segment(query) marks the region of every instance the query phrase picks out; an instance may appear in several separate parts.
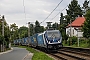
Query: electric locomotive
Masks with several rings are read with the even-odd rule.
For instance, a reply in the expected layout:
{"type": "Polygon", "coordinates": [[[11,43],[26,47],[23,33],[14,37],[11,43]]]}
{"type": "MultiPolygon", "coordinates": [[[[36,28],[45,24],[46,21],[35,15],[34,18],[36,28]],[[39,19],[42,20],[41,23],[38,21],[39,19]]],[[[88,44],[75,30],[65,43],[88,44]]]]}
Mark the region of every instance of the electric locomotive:
{"type": "Polygon", "coordinates": [[[61,34],[59,30],[47,30],[42,33],[38,33],[32,36],[31,41],[31,45],[36,46],[34,47],[38,47],[45,48],[51,50],[55,50],[59,49],[63,46],[62,43],[62,38],[61,34]]]}
{"type": "Polygon", "coordinates": [[[46,43],[48,49],[58,49],[62,47],[63,46],[62,43],[62,38],[61,34],[59,30],[47,30],[44,35],[44,36],[46,43]]]}
{"type": "MultiPolygon", "coordinates": [[[[56,50],[60,49],[63,45],[62,44],[62,38],[61,34],[59,30],[47,30],[42,33],[39,33],[35,34],[32,36],[24,38],[21,39],[19,43],[21,43],[21,45],[26,45],[30,44],[30,46],[43,48],[51,50],[56,50]]],[[[14,40],[14,44],[17,44],[17,40],[14,40]]]]}

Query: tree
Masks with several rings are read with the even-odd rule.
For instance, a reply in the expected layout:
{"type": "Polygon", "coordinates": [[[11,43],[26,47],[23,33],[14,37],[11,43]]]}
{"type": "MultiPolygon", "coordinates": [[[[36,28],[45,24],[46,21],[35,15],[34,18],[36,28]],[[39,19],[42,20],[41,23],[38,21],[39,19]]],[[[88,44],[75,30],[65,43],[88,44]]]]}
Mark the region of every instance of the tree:
{"type": "Polygon", "coordinates": [[[61,24],[63,25],[59,25],[59,29],[62,35],[64,41],[66,38],[66,33],[65,24],[61,24]]]}
{"type": "Polygon", "coordinates": [[[0,39],[3,41],[0,41],[0,42],[4,42],[4,46],[5,44],[7,48],[10,41],[10,30],[8,25],[5,19],[4,15],[3,14],[2,19],[0,19],[0,33],[1,37],[0,35],[1,38],[0,39]],[[2,40],[2,38],[2,20],[4,23],[4,35],[2,40]]]}
{"type": "Polygon", "coordinates": [[[40,26],[40,32],[44,32],[45,31],[44,26],[40,26]]]}
{"type": "Polygon", "coordinates": [[[18,29],[19,38],[29,37],[28,36],[28,27],[23,26],[18,29]]]}
{"type": "Polygon", "coordinates": [[[56,23],[52,24],[52,28],[57,29],[58,29],[58,23],[54,22],[56,23]]]}
{"type": "Polygon", "coordinates": [[[64,23],[63,22],[64,17],[62,12],[61,14],[60,21],[60,25],[64,23]]]}
{"type": "Polygon", "coordinates": [[[11,35],[11,39],[12,41],[18,38],[19,37],[18,34],[18,25],[17,27],[15,23],[13,24],[11,24],[10,27],[11,32],[10,33],[11,35]]]}
{"type": "Polygon", "coordinates": [[[6,24],[4,28],[5,32],[4,30],[5,35],[4,33],[4,38],[6,42],[6,47],[10,47],[7,45],[11,42],[10,37],[10,30],[8,24],[6,24]]]}
{"type": "Polygon", "coordinates": [[[87,11],[85,16],[86,20],[84,23],[84,25],[82,29],[83,29],[83,36],[89,39],[88,43],[89,43],[88,47],[89,46],[90,47],[90,10],[87,11]]]}
{"type": "Polygon", "coordinates": [[[67,24],[70,24],[70,20],[72,22],[73,21],[77,18],[75,17],[78,17],[79,14],[81,16],[82,15],[82,11],[80,5],[79,5],[77,0],[72,0],[71,3],[71,5],[70,3],[67,10],[66,8],[67,14],[66,16],[67,24]]]}
{"type": "Polygon", "coordinates": [[[30,24],[30,36],[34,35],[35,33],[35,28],[33,24],[30,24]]]}
{"type": "Polygon", "coordinates": [[[0,45],[3,44],[4,37],[1,35],[0,36],[0,45]]]}
{"type": "Polygon", "coordinates": [[[0,18],[0,36],[2,33],[2,23],[0,18]]]}
{"type": "Polygon", "coordinates": [[[84,23],[84,25],[82,29],[83,29],[83,36],[87,38],[90,38],[90,10],[88,10],[85,16],[86,20],[84,23]]]}
{"type": "Polygon", "coordinates": [[[35,33],[40,33],[44,31],[45,30],[43,26],[40,26],[40,24],[36,19],[35,26],[35,33]]]}
{"type": "Polygon", "coordinates": [[[40,31],[40,24],[36,19],[35,26],[35,33],[39,33],[40,31]]]}
{"type": "Polygon", "coordinates": [[[85,0],[83,4],[82,10],[83,8],[83,12],[84,16],[86,14],[86,10],[87,12],[90,8],[88,5],[89,3],[89,1],[85,0]]]}

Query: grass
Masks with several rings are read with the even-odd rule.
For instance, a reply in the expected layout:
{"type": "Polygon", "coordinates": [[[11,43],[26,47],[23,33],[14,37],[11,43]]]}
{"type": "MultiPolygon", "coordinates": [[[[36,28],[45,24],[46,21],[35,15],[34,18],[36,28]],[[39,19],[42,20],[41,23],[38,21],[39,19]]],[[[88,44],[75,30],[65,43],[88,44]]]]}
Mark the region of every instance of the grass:
{"type": "Polygon", "coordinates": [[[33,60],[54,60],[52,58],[48,57],[45,53],[41,52],[36,52],[38,53],[35,53],[32,59],[33,60]]]}
{"type": "MultiPolygon", "coordinates": [[[[90,44],[89,40],[79,40],[79,47],[84,48],[90,48],[90,44]]],[[[78,47],[78,42],[77,42],[74,44],[70,45],[72,47],[78,47]]],[[[63,46],[69,46],[69,41],[68,43],[68,40],[66,45],[64,40],[63,42],[63,46]]]]}
{"type": "Polygon", "coordinates": [[[44,53],[39,51],[37,51],[34,49],[30,47],[23,46],[19,46],[19,47],[23,48],[27,48],[25,49],[29,51],[32,53],[34,53],[33,58],[32,56],[32,60],[55,60],[51,58],[44,53]]]}

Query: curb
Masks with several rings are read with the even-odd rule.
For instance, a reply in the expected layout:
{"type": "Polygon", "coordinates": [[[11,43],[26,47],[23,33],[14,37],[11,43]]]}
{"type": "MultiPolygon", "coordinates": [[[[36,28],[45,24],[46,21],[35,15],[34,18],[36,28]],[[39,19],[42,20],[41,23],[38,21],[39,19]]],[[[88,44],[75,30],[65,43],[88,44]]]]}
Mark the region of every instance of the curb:
{"type": "Polygon", "coordinates": [[[21,60],[27,60],[27,59],[31,60],[33,55],[33,53],[29,53],[21,60]]]}
{"type": "Polygon", "coordinates": [[[0,55],[11,52],[12,50],[13,52],[13,48],[10,48],[12,49],[4,52],[1,52],[0,55]]]}
{"type": "Polygon", "coordinates": [[[24,60],[29,54],[29,52],[28,52],[22,60],[24,60]]]}

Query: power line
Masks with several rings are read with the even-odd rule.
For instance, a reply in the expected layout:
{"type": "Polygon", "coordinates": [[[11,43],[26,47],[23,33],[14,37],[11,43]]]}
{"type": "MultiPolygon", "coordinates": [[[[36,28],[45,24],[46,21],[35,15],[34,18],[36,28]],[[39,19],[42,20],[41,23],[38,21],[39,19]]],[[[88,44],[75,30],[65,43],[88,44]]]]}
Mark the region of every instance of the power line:
{"type": "Polygon", "coordinates": [[[43,20],[40,24],[46,20],[47,18],[48,20],[48,18],[55,10],[61,3],[63,0],[61,0],[59,3],[51,13],[43,20]]]}
{"type": "Polygon", "coordinates": [[[23,5],[24,9],[25,19],[26,21],[26,14],[25,10],[25,6],[24,2],[26,1],[23,0],[23,5]]]}
{"type": "Polygon", "coordinates": [[[62,11],[60,12],[59,13],[55,15],[55,17],[50,20],[52,20],[58,15],[66,8],[67,8],[68,4],[64,9],[60,10],[62,11]]]}

